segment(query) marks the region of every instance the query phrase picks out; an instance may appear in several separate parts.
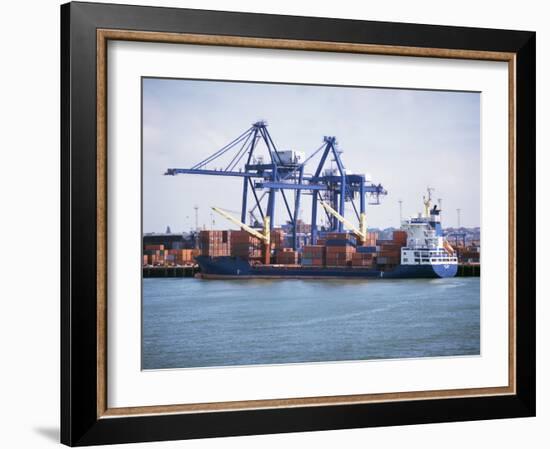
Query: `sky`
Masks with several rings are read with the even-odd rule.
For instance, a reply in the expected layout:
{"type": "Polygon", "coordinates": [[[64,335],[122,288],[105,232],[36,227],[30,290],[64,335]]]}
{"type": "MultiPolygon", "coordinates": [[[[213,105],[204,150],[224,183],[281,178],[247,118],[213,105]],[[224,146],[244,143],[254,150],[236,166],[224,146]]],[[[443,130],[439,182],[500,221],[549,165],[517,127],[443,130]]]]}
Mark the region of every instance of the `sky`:
{"type": "MultiPolygon", "coordinates": [[[[459,207],[461,226],[474,227],[480,224],[480,93],[381,88],[302,85],[220,81],[144,78],[142,83],[143,177],[143,232],[163,232],[168,225],[173,232],[187,231],[195,227],[195,206],[199,207],[199,226],[209,229],[230,229],[236,227],[211,211],[211,205],[232,211],[236,217],[241,208],[242,178],[199,175],[162,176],[167,168],[189,168],[223,147],[259,120],[264,120],[278,149],[304,151],[306,157],[322,145],[324,136],[336,136],[344,166],[355,173],[369,173],[376,184],[381,183],[388,192],[379,205],[367,205],[367,223],[369,227],[385,228],[399,225],[399,200],[402,200],[403,218],[418,214],[423,209],[422,198],[428,186],[434,188],[433,199],[442,198],[442,218],[444,227],[456,226],[459,207]]],[[[287,217],[279,194],[274,224],[280,225],[287,217]]],[[[307,194],[303,202],[301,218],[310,223],[311,203],[307,194]]],[[[226,165],[235,153],[211,163],[210,168],[219,168],[226,165]]],[[[313,172],[320,157],[315,157],[307,165],[306,172],[313,172]]],[[[346,210],[347,217],[354,217],[351,204],[346,210]]]]}

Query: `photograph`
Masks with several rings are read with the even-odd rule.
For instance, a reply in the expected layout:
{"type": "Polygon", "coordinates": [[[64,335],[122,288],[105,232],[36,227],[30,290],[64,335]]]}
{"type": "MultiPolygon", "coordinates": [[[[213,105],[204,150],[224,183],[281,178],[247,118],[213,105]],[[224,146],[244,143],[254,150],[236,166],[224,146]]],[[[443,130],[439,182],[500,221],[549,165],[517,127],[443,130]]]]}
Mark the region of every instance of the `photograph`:
{"type": "Polygon", "coordinates": [[[141,369],[150,370],[311,363],[326,363],[418,358],[480,357],[481,151],[481,92],[360,86],[300,84],[230,80],[141,77],[142,227],[141,369]]]}

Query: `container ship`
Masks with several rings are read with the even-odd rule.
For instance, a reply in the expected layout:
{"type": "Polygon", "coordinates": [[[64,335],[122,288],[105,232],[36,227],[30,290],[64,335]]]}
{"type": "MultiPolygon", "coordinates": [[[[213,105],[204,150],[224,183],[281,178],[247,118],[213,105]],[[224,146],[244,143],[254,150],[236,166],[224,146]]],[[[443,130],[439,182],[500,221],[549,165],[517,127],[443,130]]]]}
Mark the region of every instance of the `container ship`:
{"type": "MultiPolygon", "coordinates": [[[[393,239],[383,240],[378,238],[378,233],[355,230],[351,232],[329,232],[321,234],[315,245],[306,245],[299,251],[281,247],[281,232],[271,231],[273,238],[267,239],[269,245],[261,245],[261,241],[269,232],[254,234],[250,228],[240,231],[203,231],[200,238],[203,254],[195,258],[200,268],[200,277],[204,279],[234,279],[261,278],[265,279],[288,278],[314,279],[319,278],[391,279],[408,278],[443,278],[456,276],[458,263],[453,247],[444,238],[441,223],[441,212],[429,199],[425,203],[425,213],[404,221],[399,230],[393,231],[393,239]],[[225,243],[225,255],[213,256],[208,252],[219,252],[219,247],[225,243]]],[[[322,204],[334,215],[339,215],[328,205],[322,204]]]]}

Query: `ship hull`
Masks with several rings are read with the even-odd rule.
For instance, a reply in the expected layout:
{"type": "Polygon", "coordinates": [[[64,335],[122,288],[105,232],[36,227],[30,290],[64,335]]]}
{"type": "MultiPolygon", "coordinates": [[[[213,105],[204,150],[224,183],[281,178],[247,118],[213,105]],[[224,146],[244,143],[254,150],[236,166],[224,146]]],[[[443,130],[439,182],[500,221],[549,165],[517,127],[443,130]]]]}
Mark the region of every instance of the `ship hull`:
{"type": "Polygon", "coordinates": [[[439,265],[400,265],[388,270],[383,270],[375,268],[347,267],[314,267],[292,266],[262,265],[251,265],[245,260],[238,257],[226,256],[219,257],[199,256],[195,258],[201,269],[200,276],[205,279],[341,279],[345,278],[366,279],[393,279],[416,278],[443,278],[456,276],[457,264],[439,265]]]}

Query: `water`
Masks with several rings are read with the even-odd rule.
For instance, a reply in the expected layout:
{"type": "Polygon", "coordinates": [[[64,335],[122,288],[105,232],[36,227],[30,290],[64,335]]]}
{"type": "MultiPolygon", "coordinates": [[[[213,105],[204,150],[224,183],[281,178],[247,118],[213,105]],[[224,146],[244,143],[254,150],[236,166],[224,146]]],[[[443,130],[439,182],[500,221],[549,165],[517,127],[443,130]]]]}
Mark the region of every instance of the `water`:
{"type": "Polygon", "coordinates": [[[142,368],[149,369],[357,360],[420,357],[478,355],[480,351],[480,288],[479,277],[424,280],[378,280],[372,281],[320,280],[202,280],[189,278],[143,279],[142,368]]]}

